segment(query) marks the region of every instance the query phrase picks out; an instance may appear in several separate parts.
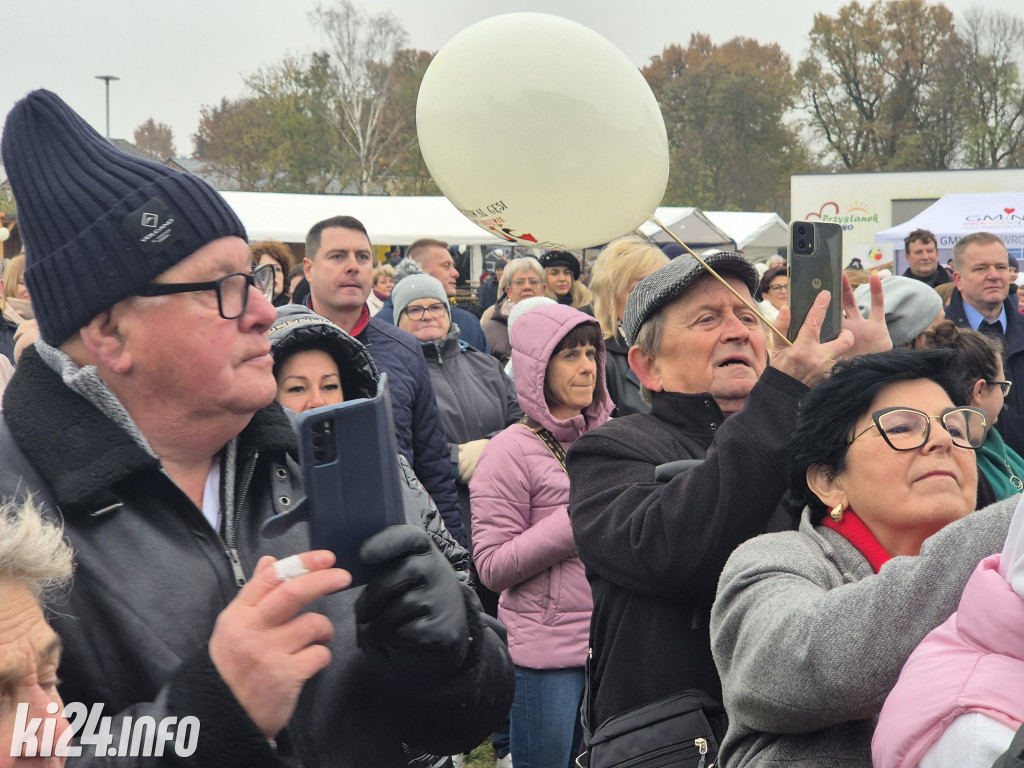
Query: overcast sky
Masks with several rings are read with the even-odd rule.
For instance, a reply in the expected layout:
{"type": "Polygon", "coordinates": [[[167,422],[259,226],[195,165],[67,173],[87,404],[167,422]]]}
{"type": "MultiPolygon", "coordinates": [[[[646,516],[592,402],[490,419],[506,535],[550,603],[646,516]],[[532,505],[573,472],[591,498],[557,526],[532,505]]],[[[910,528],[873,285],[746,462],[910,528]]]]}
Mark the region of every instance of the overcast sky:
{"type": "MultiPolygon", "coordinates": [[[[4,64],[0,82],[0,115],[6,115],[13,103],[33,88],[44,87],[56,92],[101,132],[105,131],[104,85],[95,75],[115,75],[122,79],[111,84],[111,136],[131,139],[135,128],[149,117],[171,125],[179,154],[190,154],[201,107],[241,95],[244,76],[287,55],[305,54],[317,48],[320,42],[307,16],[318,0],[93,0],[4,0],[15,12],[7,14],[2,51],[4,64]]],[[[778,42],[797,62],[806,52],[808,35],[816,11],[832,15],[845,3],[838,0],[700,0],[499,0],[355,0],[370,13],[391,12],[407,30],[409,46],[435,52],[462,29],[483,18],[516,11],[536,11],[560,15],[587,25],[614,42],[640,67],[671,43],[686,43],[693,32],[706,32],[718,43],[736,36],[752,37],[763,43],[778,42]]],[[[983,7],[1021,14],[1024,10],[1020,0],[985,0],[983,7]]],[[[956,15],[977,4],[977,0],[946,0],[956,15]]]]}

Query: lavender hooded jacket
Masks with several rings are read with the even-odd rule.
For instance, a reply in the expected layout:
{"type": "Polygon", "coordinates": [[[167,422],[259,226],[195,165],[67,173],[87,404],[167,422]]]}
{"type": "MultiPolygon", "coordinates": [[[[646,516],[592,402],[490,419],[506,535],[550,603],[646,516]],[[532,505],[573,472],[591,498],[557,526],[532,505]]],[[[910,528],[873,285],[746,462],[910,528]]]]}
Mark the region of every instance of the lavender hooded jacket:
{"type": "MultiPolygon", "coordinates": [[[[523,425],[515,424],[492,439],[483,453],[470,485],[475,561],[482,583],[500,594],[499,619],[507,626],[509,650],[515,665],[536,669],[551,669],[583,666],[587,653],[592,600],[590,588],[574,544],[568,512],[569,478],[544,443],[523,425]]],[[[545,370],[556,346],[577,325],[596,322],[590,317],[566,305],[543,305],[521,316],[511,330],[512,358],[520,404],[525,414],[545,426],[566,448],[584,432],[607,421],[613,407],[603,384],[605,353],[603,342],[598,344],[596,364],[599,377],[595,400],[579,416],[559,421],[551,414],[544,396],[545,370]]]]}

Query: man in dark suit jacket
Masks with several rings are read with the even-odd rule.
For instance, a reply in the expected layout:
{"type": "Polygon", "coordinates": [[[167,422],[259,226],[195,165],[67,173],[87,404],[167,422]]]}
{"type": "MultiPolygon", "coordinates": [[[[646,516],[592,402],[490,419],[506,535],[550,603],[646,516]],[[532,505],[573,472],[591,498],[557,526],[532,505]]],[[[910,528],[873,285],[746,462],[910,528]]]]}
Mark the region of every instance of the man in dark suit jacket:
{"type": "Polygon", "coordinates": [[[1009,275],[1008,252],[1001,238],[991,233],[977,232],[963,238],[956,243],[953,252],[954,268],[953,279],[956,287],[946,311],[946,317],[960,326],[975,329],[995,339],[1004,349],[1004,370],[1006,380],[1018,382],[1006,398],[1004,411],[996,425],[1007,444],[1020,454],[1024,449],[1024,398],[1021,391],[1024,380],[1024,319],[1009,298],[1009,275]]]}

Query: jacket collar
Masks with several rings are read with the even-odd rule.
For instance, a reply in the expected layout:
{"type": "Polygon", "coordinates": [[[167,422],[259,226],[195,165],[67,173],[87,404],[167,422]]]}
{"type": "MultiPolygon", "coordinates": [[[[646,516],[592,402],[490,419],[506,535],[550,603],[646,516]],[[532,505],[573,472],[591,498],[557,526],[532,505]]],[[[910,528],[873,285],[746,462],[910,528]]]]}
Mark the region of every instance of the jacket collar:
{"type": "Polygon", "coordinates": [[[435,360],[441,358],[448,360],[458,357],[462,350],[470,346],[460,340],[460,332],[458,326],[453,321],[450,331],[442,341],[419,341],[424,355],[428,360],[435,360]]]}
{"type": "MultiPolygon", "coordinates": [[[[112,487],[136,474],[159,471],[160,463],[90,402],[67,387],[56,372],[44,363],[35,349],[29,346],[25,351],[4,396],[4,418],[14,441],[54,495],[55,502],[67,513],[76,509],[99,509],[117,502],[112,487]]],[[[296,440],[290,422],[276,402],[257,412],[240,435],[240,456],[254,450],[296,452],[296,440]]]]}
{"type": "Polygon", "coordinates": [[[725,416],[713,395],[709,393],[691,394],[661,391],[652,393],[652,403],[651,414],[688,434],[707,436],[708,440],[713,437],[715,432],[723,423],[725,416]]]}
{"type": "MultiPolygon", "coordinates": [[[[1006,325],[1004,336],[1006,346],[1005,357],[1008,358],[1024,350],[1024,318],[1008,296],[1003,303],[1006,319],[1006,325]]],[[[946,317],[960,327],[970,327],[965,313],[963,296],[959,290],[955,289],[951,295],[950,303],[946,311],[946,317]]]]}

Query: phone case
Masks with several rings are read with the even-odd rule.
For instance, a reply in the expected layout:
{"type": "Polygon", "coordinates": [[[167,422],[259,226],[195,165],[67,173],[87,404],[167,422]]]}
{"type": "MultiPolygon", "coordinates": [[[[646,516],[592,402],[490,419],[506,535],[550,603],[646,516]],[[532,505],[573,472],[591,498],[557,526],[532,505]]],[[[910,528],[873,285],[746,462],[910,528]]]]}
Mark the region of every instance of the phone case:
{"type": "Polygon", "coordinates": [[[822,290],[829,290],[832,297],[818,338],[823,342],[835,339],[841,331],[842,313],[842,228],[838,223],[795,221],[789,227],[788,296],[791,318],[788,336],[791,341],[795,339],[806,318],[807,313],[822,290]]]}
{"type": "Polygon", "coordinates": [[[296,422],[299,438],[299,455],[306,489],[311,548],[332,550],[338,559],[336,565],[352,573],[353,585],[367,583],[370,574],[359,558],[359,548],[366,539],[388,526],[405,523],[398,454],[386,374],[381,374],[377,394],[372,398],[362,398],[310,410],[300,415],[296,422]]]}

